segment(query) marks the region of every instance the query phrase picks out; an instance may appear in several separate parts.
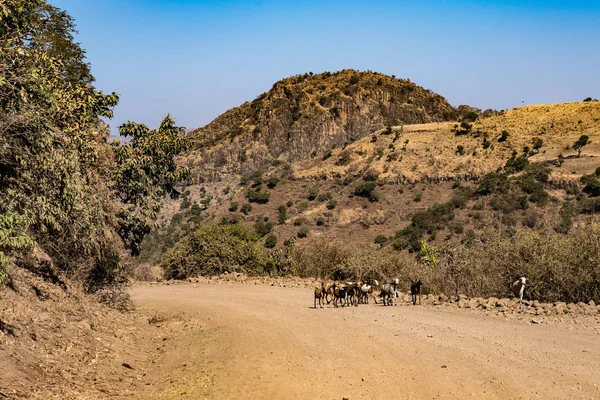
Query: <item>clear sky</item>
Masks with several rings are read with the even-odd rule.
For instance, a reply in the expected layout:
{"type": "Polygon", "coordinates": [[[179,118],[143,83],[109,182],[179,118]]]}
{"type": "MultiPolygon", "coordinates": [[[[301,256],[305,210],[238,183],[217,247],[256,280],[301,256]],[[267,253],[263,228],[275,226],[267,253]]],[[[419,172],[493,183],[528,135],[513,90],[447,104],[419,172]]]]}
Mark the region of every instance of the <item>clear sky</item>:
{"type": "Polygon", "coordinates": [[[348,68],[375,71],[404,78],[409,77],[416,83],[444,96],[454,105],[467,104],[480,108],[504,109],[526,104],[579,101],[589,96],[600,98],[600,0],[513,0],[325,1],[283,1],[101,0],[49,0],[52,4],[68,11],[76,20],[80,33],[77,38],[86,50],[99,89],[120,94],[121,100],[111,124],[113,128],[128,120],[143,122],[154,128],[166,113],[174,115],[178,123],[190,129],[203,126],[228,109],[255,98],[279,79],[298,73],[332,71],[348,68]]]}

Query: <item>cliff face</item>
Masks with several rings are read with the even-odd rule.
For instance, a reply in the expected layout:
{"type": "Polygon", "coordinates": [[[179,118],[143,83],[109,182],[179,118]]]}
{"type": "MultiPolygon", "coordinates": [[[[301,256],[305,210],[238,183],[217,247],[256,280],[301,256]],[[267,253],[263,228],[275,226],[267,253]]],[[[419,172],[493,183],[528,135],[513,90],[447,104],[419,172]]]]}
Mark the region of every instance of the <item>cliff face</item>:
{"type": "Polygon", "coordinates": [[[366,136],[389,125],[415,124],[456,120],[459,114],[444,98],[409,81],[377,73],[344,70],[336,73],[308,74],[288,78],[275,83],[271,90],[261,95],[256,99],[226,112],[204,127],[191,132],[192,150],[183,157],[183,162],[195,168],[195,176],[199,181],[217,179],[224,174],[253,172],[258,169],[268,170],[271,165],[306,160],[366,136]]]}

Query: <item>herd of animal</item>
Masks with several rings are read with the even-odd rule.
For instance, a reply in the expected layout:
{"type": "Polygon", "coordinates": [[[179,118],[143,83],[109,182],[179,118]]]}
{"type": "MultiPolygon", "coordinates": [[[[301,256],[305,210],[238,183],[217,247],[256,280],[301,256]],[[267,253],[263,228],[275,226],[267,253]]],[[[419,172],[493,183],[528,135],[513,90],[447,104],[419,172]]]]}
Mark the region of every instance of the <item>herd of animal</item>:
{"type": "MultiPolygon", "coordinates": [[[[340,283],[336,282],[329,284],[321,283],[321,286],[315,287],[314,294],[314,308],[317,308],[317,301],[320,308],[323,308],[325,303],[329,304],[333,302],[334,307],[355,306],[369,303],[369,298],[372,297],[376,305],[379,296],[384,306],[392,306],[394,299],[398,297],[398,291],[399,279],[397,278],[389,282],[381,285],[376,279],[365,283],[361,282],[346,282],[340,283]]],[[[411,292],[413,304],[420,303],[421,299],[421,279],[411,283],[411,292]]]]}
{"type": "MultiPolygon", "coordinates": [[[[340,283],[336,282],[328,284],[322,282],[320,286],[315,287],[314,292],[314,308],[317,309],[317,301],[321,309],[326,304],[333,302],[335,308],[347,306],[356,306],[369,303],[369,298],[372,297],[376,305],[379,296],[384,306],[392,306],[394,299],[398,297],[398,291],[399,279],[397,278],[381,286],[377,280],[372,280],[366,283],[360,282],[346,282],[340,283]]],[[[510,286],[515,297],[522,301],[525,288],[526,278],[521,276],[510,286]]],[[[420,279],[415,282],[411,280],[411,287],[410,289],[413,305],[421,304],[421,289],[422,283],[420,279]]]]}

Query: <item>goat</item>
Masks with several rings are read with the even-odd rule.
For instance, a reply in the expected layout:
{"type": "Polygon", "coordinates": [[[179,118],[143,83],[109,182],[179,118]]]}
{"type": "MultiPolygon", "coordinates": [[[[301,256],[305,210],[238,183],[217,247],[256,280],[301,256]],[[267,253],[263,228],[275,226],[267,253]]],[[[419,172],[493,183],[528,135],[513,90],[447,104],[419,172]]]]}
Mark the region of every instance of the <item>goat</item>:
{"type": "Polygon", "coordinates": [[[382,299],[384,306],[386,305],[390,305],[390,307],[393,303],[393,300],[396,296],[397,290],[397,286],[399,282],[399,281],[398,277],[391,282],[392,283],[384,284],[381,290],[380,297],[382,297],[382,299]]]}
{"type": "Polygon", "coordinates": [[[516,281],[512,284],[512,289],[515,296],[519,298],[519,300],[522,300],[523,298],[524,291],[525,287],[526,279],[525,277],[521,277],[516,281]]]}
{"type": "Polygon", "coordinates": [[[338,286],[334,283],[333,287],[334,289],[334,307],[337,308],[338,306],[338,301],[340,301],[343,308],[347,303],[347,290],[346,286],[342,285],[338,286]]]}
{"type": "Polygon", "coordinates": [[[345,282],[346,286],[346,293],[347,305],[349,302],[349,304],[357,307],[358,305],[359,296],[360,292],[360,282],[357,283],[353,282],[345,282]]]}
{"type": "Polygon", "coordinates": [[[324,299],[324,298],[326,294],[326,289],[324,283],[323,284],[322,282],[320,287],[315,287],[314,292],[314,307],[316,310],[317,298],[319,303],[320,308],[323,308],[322,299],[324,299]]]}
{"type": "Polygon", "coordinates": [[[360,287],[359,297],[359,301],[361,301],[361,299],[364,304],[368,304],[368,300],[369,296],[373,296],[376,305],[377,303],[377,299],[375,295],[374,294],[374,288],[379,286],[379,284],[377,280],[373,280],[369,285],[365,284],[360,287]]]}
{"type": "Polygon", "coordinates": [[[420,279],[415,282],[411,281],[411,296],[413,304],[414,305],[416,305],[417,300],[417,296],[418,296],[418,300],[419,306],[421,303],[421,287],[422,283],[420,279]]]}
{"type": "Polygon", "coordinates": [[[333,301],[335,297],[334,288],[335,284],[329,284],[325,286],[325,299],[327,303],[328,304],[329,304],[333,301]]]}

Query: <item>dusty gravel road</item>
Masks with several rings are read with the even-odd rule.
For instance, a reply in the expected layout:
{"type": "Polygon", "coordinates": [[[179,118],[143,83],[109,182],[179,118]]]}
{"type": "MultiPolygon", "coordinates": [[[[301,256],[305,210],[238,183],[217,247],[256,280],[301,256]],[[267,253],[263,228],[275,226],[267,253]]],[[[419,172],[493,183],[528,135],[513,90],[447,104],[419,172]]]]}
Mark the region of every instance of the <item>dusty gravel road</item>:
{"type": "Polygon", "coordinates": [[[414,306],[386,307],[372,304],[340,309],[313,309],[311,289],[240,285],[182,285],[178,286],[143,286],[132,288],[133,299],[143,311],[167,316],[161,331],[166,332],[161,353],[149,375],[153,380],[139,398],[162,399],[190,399],[207,398],[230,399],[358,399],[398,398],[407,399],[533,399],[600,399],[600,337],[596,328],[565,324],[537,324],[461,310],[414,306]]]}

